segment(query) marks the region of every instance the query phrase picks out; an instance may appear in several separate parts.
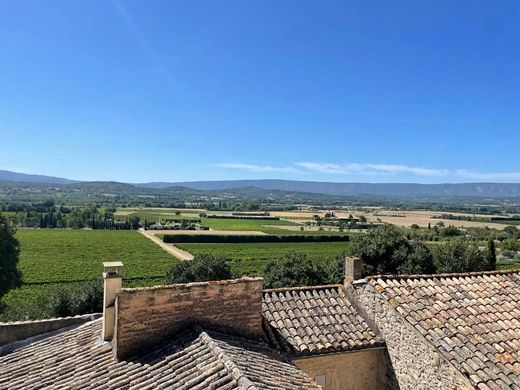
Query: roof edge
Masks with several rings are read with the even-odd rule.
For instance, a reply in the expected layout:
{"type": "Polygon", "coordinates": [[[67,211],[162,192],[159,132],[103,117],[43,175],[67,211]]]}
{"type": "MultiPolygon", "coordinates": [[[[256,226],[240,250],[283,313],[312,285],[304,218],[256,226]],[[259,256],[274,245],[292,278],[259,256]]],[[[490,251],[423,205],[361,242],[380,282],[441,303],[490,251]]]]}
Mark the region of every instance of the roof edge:
{"type": "Polygon", "coordinates": [[[328,285],[321,285],[309,286],[289,287],[285,287],[269,289],[265,289],[261,292],[263,293],[282,292],[289,291],[294,291],[315,290],[319,290],[336,288],[340,288],[343,286],[340,284],[330,284],[328,285]]]}
{"type": "Polygon", "coordinates": [[[384,274],[368,276],[364,279],[367,281],[375,281],[379,279],[387,280],[390,279],[402,280],[403,279],[421,279],[444,278],[469,277],[492,275],[519,274],[520,274],[520,269],[510,269],[506,270],[484,271],[452,273],[426,274],[398,275],[392,274],[384,275],[384,274]]]}
{"type": "Polygon", "coordinates": [[[133,293],[144,291],[159,290],[177,288],[190,287],[199,286],[222,285],[229,285],[241,283],[256,282],[263,281],[263,277],[254,277],[244,276],[235,279],[217,280],[198,282],[181,283],[165,285],[159,285],[147,287],[130,287],[122,288],[118,289],[118,292],[133,293]]]}

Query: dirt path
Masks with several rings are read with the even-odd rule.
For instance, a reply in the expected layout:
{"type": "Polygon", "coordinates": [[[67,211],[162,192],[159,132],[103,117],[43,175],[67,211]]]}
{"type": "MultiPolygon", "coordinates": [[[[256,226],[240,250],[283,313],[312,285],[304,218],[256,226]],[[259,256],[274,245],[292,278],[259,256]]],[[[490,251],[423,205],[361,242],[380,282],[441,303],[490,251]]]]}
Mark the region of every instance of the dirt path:
{"type": "Polygon", "coordinates": [[[158,245],[164,250],[180,260],[191,260],[195,257],[191,253],[187,252],[176,247],[172,244],[167,244],[163,242],[160,238],[153,234],[149,231],[139,230],[139,232],[152,241],[158,245]]]}

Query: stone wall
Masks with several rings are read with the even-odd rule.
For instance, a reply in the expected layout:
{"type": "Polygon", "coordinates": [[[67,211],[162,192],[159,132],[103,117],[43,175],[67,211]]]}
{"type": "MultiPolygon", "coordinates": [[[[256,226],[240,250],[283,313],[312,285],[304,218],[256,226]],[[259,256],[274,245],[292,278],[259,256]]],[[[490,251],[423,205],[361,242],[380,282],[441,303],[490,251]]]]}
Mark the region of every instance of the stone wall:
{"type": "Polygon", "coordinates": [[[369,390],[381,390],[386,389],[386,370],[384,358],[384,348],[375,349],[351,352],[316,356],[296,359],[292,362],[310,376],[322,382],[322,386],[324,390],[356,390],[360,389],[369,390]]]}
{"type": "MultiPolygon", "coordinates": [[[[468,379],[457,370],[414,328],[389,304],[387,300],[368,283],[362,282],[347,287],[347,294],[355,305],[360,313],[374,330],[380,333],[386,343],[387,349],[399,388],[403,390],[430,389],[474,389],[468,379]]],[[[395,388],[396,384],[390,384],[390,388],[395,388]]]]}
{"type": "Polygon", "coordinates": [[[0,323],[0,346],[26,339],[27,338],[46,333],[55,331],[70,326],[87,322],[100,317],[100,314],[90,314],[79,316],[28,321],[0,323]]]}
{"type": "Polygon", "coordinates": [[[121,289],[116,295],[116,322],[115,337],[113,342],[115,355],[120,359],[125,359],[162,341],[167,337],[183,330],[195,323],[207,327],[242,335],[260,336],[262,332],[262,296],[263,278],[243,278],[234,280],[207,282],[202,282],[145,288],[121,289]]]}

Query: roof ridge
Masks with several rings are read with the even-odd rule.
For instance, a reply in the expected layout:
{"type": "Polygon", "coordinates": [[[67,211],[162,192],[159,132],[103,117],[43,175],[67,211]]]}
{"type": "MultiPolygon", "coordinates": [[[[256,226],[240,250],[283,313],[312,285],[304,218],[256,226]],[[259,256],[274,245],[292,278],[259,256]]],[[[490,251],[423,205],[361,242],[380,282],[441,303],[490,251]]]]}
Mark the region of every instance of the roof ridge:
{"type": "Polygon", "coordinates": [[[237,365],[226,353],[213,339],[208,333],[201,328],[197,327],[200,332],[200,336],[201,338],[211,351],[222,363],[233,378],[233,379],[237,381],[239,388],[246,390],[260,390],[242,371],[237,365]]]}
{"type": "Polygon", "coordinates": [[[327,285],[318,285],[310,286],[288,287],[276,288],[270,289],[266,289],[262,290],[262,293],[280,292],[289,291],[316,290],[327,289],[335,288],[339,288],[343,285],[339,284],[329,284],[327,285]]]}
{"type": "Polygon", "coordinates": [[[489,275],[520,274],[520,269],[508,269],[506,270],[482,271],[469,272],[451,273],[425,274],[399,275],[393,274],[384,275],[384,274],[369,276],[365,277],[364,281],[373,281],[379,279],[387,280],[388,279],[396,279],[400,280],[405,279],[419,279],[442,278],[469,277],[489,275]]]}

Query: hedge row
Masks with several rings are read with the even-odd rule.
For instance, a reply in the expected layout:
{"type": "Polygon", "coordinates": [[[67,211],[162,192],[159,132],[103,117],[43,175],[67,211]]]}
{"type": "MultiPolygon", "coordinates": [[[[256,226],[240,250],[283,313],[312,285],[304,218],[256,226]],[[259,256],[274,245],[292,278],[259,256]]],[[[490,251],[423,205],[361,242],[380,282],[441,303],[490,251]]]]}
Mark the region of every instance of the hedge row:
{"type": "Polygon", "coordinates": [[[330,242],[349,241],[349,236],[345,235],[222,235],[212,234],[206,235],[169,234],[163,236],[163,242],[168,243],[268,243],[313,242],[330,242]]]}

